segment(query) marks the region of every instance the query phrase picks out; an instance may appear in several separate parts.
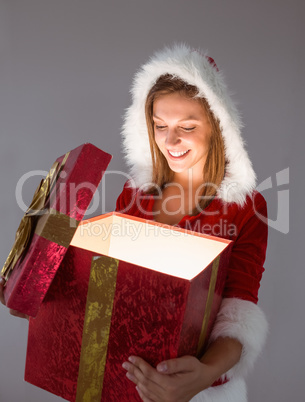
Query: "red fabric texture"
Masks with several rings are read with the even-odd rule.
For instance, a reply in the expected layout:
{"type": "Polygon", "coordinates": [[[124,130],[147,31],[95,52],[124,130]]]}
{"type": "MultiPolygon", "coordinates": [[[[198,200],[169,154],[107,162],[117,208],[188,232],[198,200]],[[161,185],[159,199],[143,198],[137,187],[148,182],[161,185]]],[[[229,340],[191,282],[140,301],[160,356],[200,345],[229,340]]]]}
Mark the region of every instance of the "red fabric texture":
{"type": "MultiPolygon", "coordinates": [[[[268,228],[266,222],[261,219],[256,212],[260,213],[260,216],[267,217],[267,208],[265,199],[260,193],[255,191],[251,196],[247,196],[245,203],[242,207],[234,203],[226,203],[216,197],[211,202],[205,210],[194,216],[185,216],[176,226],[190,230],[206,234],[224,238],[234,241],[230,261],[223,297],[227,298],[233,297],[257,303],[261,277],[264,271],[263,263],[264,265],[267,244],[268,228]]],[[[121,194],[117,199],[116,210],[122,213],[150,220],[154,219],[153,211],[154,199],[154,195],[147,195],[142,192],[130,187],[126,183],[121,194]]]]}

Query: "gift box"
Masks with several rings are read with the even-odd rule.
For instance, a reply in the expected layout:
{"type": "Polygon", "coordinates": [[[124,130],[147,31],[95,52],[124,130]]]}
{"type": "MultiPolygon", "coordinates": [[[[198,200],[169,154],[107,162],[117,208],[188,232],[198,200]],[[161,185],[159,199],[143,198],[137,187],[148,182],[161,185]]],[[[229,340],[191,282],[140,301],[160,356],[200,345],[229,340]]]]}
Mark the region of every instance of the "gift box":
{"type": "Polygon", "coordinates": [[[193,232],[117,213],[110,213],[81,223],[74,236],[70,246],[36,318],[30,319],[25,380],[69,401],[141,401],[133,383],[128,380],[121,365],[131,354],[140,356],[154,366],[160,361],[185,355],[202,356],[221,301],[231,246],[230,241],[193,232]]]}
{"type": "Polygon", "coordinates": [[[91,144],[87,143],[67,153],[56,160],[46,178],[42,180],[35,193],[31,204],[24,216],[17,231],[15,242],[0,274],[6,279],[4,294],[6,305],[10,308],[34,317],[37,313],[42,302],[66,252],[79,223],[83,216],[110,161],[111,156],[91,144]]]}

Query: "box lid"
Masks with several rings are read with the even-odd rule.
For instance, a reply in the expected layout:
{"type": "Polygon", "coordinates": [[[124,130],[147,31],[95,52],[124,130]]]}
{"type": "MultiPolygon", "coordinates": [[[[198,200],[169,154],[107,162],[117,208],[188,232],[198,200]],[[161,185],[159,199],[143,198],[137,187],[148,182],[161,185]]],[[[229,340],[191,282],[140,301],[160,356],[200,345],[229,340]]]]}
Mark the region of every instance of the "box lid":
{"type": "Polygon", "coordinates": [[[79,223],[83,217],[104,174],[110,162],[112,156],[89,143],[86,143],[56,159],[46,179],[42,180],[35,193],[31,204],[22,219],[16,234],[15,242],[0,274],[7,280],[3,294],[8,307],[31,316],[36,316],[37,312],[60,265],[79,223]]]}

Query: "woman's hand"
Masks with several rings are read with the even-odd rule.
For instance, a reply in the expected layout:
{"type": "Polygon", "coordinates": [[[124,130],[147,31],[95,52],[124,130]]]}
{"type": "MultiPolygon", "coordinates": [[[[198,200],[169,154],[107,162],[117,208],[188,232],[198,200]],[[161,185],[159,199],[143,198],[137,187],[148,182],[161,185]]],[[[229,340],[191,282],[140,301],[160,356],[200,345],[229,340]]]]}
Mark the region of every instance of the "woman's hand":
{"type": "Polygon", "coordinates": [[[210,386],[239,361],[242,351],[242,345],[237,339],[226,337],[220,337],[210,344],[207,350],[200,361],[193,356],[187,356],[162,362],[155,369],[139,357],[131,356],[128,362],[123,362],[123,368],[127,370],[127,377],[135,383],[139,394],[143,401],[148,402],[186,402],[201,391],[210,386]]]}
{"type": "Polygon", "coordinates": [[[197,358],[191,356],[187,356],[162,362],[158,365],[156,369],[151,366],[140,357],[131,356],[128,362],[123,362],[123,368],[127,370],[126,376],[136,384],[136,388],[142,400],[146,402],[186,402],[202,390],[209,387],[215,380],[212,367],[200,362],[197,358]]]}
{"type": "MultiPolygon", "coordinates": [[[[5,305],[4,295],[4,291],[5,281],[3,278],[0,278],[0,300],[3,305],[5,305]]],[[[22,318],[29,319],[29,316],[19,312],[15,310],[10,309],[10,314],[14,316],[22,318]]]]}

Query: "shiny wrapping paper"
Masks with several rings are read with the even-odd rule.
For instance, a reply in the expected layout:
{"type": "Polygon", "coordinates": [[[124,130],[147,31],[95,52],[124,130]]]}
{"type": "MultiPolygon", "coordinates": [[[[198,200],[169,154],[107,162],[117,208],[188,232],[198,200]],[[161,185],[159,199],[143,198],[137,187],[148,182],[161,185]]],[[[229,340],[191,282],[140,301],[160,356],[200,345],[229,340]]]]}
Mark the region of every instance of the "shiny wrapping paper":
{"type": "MultiPolygon", "coordinates": [[[[225,250],[219,255],[195,277],[189,280],[172,276],[110,256],[102,255],[78,247],[70,246],[36,318],[30,320],[25,380],[69,401],[103,401],[107,402],[128,401],[140,401],[134,385],[126,377],[121,365],[132,354],[139,355],[153,365],[163,360],[187,354],[200,356],[204,352],[211,329],[220,305],[231,245],[228,240],[225,250]]],[[[190,254],[190,265],[193,258],[190,254]]]]}
{"type": "MultiPolygon", "coordinates": [[[[46,196],[46,203],[40,206],[44,211],[44,213],[34,217],[29,238],[29,244],[25,247],[22,255],[6,276],[8,278],[4,291],[4,295],[7,306],[30,316],[36,316],[39,308],[66,252],[75,231],[86,210],[103,175],[111,159],[110,155],[88,143],[81,146],[58,158],[53,166],[57,165],[61,168],[50,191],[46,196]]],[[[16,252],[13,248],[11,255],[16,252]]]]}

